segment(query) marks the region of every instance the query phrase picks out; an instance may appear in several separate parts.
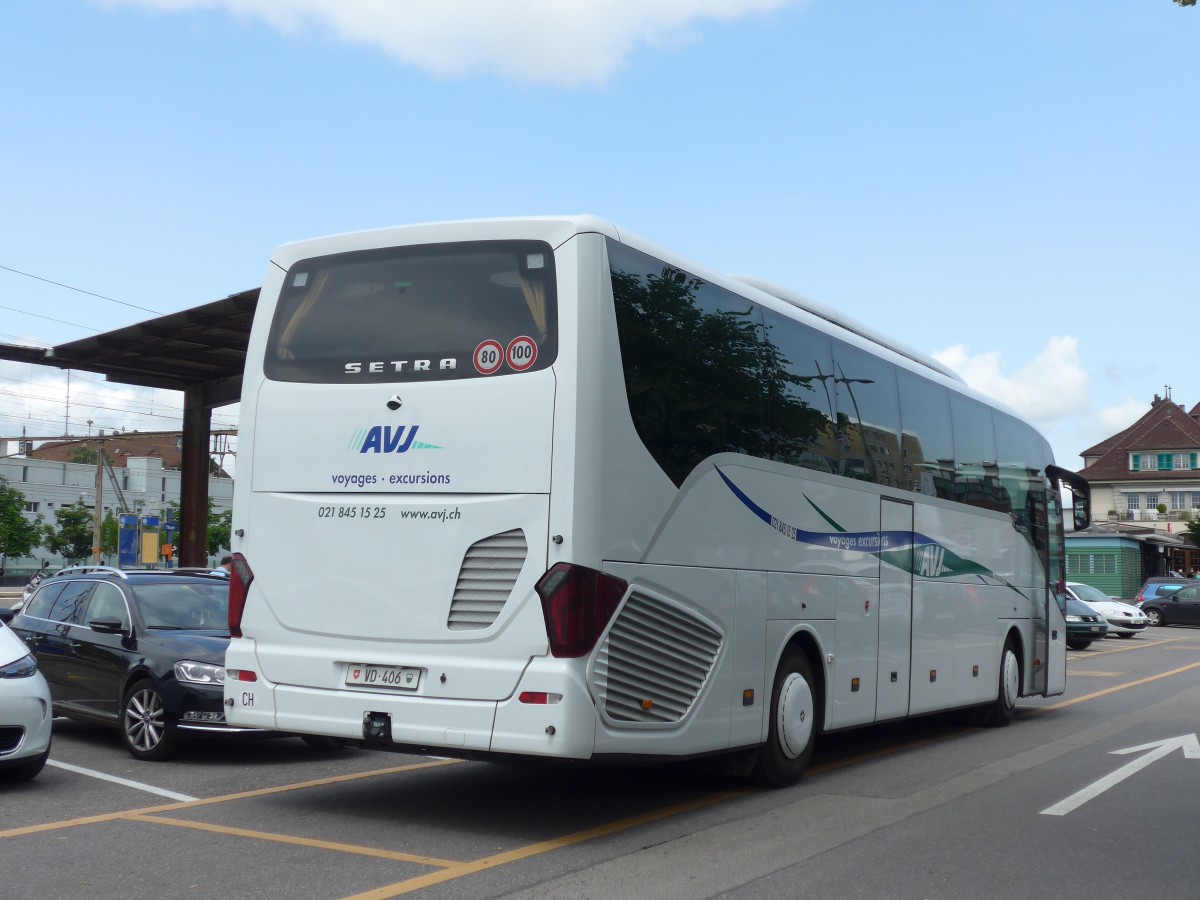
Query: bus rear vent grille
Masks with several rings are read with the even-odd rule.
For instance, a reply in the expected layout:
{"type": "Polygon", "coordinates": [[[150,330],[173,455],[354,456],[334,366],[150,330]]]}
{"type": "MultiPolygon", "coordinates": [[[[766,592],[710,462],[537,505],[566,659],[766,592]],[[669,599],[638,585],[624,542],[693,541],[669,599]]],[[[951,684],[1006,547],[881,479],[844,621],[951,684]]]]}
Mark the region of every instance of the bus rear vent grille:
{"type": "Polygon", "coordinates": [[[612,720],[648,723],[672,723],[682,719],[696,700],[712,669],[722,644],[722,635],[710,625],[685,611],[657,600],[635,593],[630,596],[601,646],[593,672],[597,692],[606,713],[612,720]]]}
{"type": "Polygon", "coordinates": [[[517,529],[490,536],[475,543],[466,551],[452,599],[447,625],[450,630],[469,630],[486,628],[493,624],[509,597],[527,556],[527,543],[522,530],[517,529]]]}

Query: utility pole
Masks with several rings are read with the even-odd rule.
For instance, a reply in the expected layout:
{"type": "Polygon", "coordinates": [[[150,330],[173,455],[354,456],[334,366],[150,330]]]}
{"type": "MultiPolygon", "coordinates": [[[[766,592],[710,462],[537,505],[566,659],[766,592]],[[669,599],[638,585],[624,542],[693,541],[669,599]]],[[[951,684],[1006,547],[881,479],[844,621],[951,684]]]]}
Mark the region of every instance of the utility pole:
{"type": "Polygon", "coordinates": [[[105,470],[104,441],[96,440],[97,454],[95,484],[95,502],[93,528],[93,540],[92,563],[98,566],[101,562],[102,527],[103,507],[103,490],[105,470]]]}

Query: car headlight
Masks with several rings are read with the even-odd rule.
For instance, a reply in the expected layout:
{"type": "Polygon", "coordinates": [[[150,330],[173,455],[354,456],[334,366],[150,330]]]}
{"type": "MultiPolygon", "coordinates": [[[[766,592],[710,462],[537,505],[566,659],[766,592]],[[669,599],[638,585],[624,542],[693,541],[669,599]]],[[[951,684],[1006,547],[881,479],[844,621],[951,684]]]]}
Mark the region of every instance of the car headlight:
{"type": "Polygon", "coordinates": [[[1066,615],[1066,622],[1074,622],[1078,623],[1083,621],[1081,617],[1076,615],[1066,615]]]}
{"type": "Polygon", "coordinates": [[[208,685],[223,685],[225,680],[225,670],[223,666],[195,661],[184,660],[174,663],[174,669],[176,677],[179,681],[208,685]]]}
{"type": "Polygon", "coordinates": [[[28,655],[0,667],[0,678],[8,679],[13,678],[23,678],[32,677],[37,671],[37,665],[36,660],[32,655],[28,655]]]}

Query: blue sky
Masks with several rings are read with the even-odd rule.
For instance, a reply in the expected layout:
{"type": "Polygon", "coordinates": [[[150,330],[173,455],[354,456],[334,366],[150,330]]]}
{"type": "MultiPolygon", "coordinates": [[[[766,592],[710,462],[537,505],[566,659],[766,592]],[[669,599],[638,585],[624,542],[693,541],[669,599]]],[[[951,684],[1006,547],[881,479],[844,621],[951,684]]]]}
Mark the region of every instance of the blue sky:
{"type": "MultiPolygon", "coordinates": [[[[350,230],[452,218],[591,212],[714,269],[749,273],[793,287],[944,361],[1043,428],[1063,465],[1079,467],[1078,452],[1131,423],[1166,386],[1189,409],[1200,400],[1200,374],[1188,336],[1198,297],[1197,60],[1200,11],[1163,0],[999,0],[989,3],[797,0],[42,0],[0,5],[0,341],[49,346],[197,305],[260,284],[271,250],[282,242],[350,230]],[[106,300],[36,280],[31,275],[102,295],[106,300]]],[[[180,395],[112,386],[81,372],[71,381],[71,427],[177,428],[180,395]]],[[[62,433],[66,416],[66,375],[56,370],[0,362],[0,435],[62,433]]],[[[235,424],[236,409],[217,410],[215,425],[235,424]]]]}

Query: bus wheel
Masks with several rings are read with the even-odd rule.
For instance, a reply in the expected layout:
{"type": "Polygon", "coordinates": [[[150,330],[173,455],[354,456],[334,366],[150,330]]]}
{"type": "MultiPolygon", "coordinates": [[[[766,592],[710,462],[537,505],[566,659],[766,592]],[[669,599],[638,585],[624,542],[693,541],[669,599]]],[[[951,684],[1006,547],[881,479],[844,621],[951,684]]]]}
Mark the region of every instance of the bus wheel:
{"type": "Polygon", "coordinates": [[[1020,664],[1012,640],[1009,639],[1004,646],[1001,657],[998,691],[998,695],[990,709],[987,724],[996,727],[1006,726],[1012,721],[1020,689],[1020,664]]]}
{"type": "Polygon", "coordinates": [[[776,673],[771,698],[769,732],[766,744],[760,748],[751,780],[767,787],[783,787],[795,784],[802,776],[812,756],[818,725],[817,717],[818,707],[811,666],[807,657],[800,650],[790,649],[784,656],[776,673]]]}

